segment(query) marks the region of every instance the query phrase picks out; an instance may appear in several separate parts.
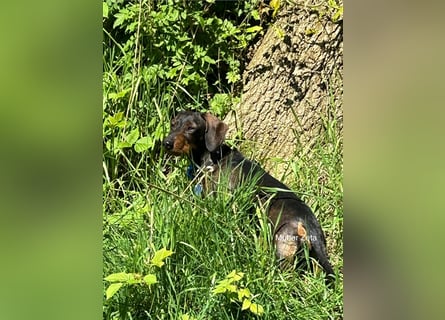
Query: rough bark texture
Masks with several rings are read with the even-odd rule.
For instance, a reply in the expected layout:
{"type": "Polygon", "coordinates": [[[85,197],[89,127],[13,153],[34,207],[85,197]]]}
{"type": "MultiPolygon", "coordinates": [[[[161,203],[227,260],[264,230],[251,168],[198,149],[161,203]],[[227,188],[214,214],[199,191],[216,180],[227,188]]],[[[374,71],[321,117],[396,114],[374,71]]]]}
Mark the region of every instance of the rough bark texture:
{"type": "MultiPolygon", "coordinates": [[[[310,6],[316,4],[311,1],[297,1],[279,9],[275,22],[271,25],[263,38],[257,45],[252,58],[243,75],[243,93],[241,105],[236,111],[236,117],[230,116],[226,119],[232,127],[236,127],[243,132],[243,138],[254,143],[256,157],[265,160],[266,169],[272,169],[268,159],[276,157],[285,159],[309,153],[316,142],[316,138],[326,130],[325,125],[328,119],[336,119],[338,123],[342,123],[343,50],[342,21],[333,23],[328,15],[320,17],[320,9],[310,6]]],[[[275,173],[279,173],[282,168],[274,167],[275,173]]],[[[342,124],[336,129],[342,132],[342,124]]]]}

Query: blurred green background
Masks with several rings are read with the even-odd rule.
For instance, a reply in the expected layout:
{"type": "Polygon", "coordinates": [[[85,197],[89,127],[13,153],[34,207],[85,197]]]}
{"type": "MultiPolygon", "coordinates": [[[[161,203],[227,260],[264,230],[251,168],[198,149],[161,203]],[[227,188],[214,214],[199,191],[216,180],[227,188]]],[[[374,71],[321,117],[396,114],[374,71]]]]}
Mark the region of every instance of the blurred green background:
{"type": "MultiPolygon", "coordinates": [[[[2,251],[0,305],[1,319],[97,319],[102,314],[102,170],[101,166],[102,92],[102,3],[82,1],[71,2],[41,1],[37,2],[9,2],[2,5],[0,34],[3,42],[0,52],[0,96],[2,153],[1,214],[0,240],[2,251]]],[[[443,2],[401,3],[346,1],[345,50],[345,182],[346,208],[345,247],[345,316],[351,318],[370,319],[380,309],[379,317],[395,319],[392,312],[409,311],[407,318],[437,318],[443,315],[443,287],[442,264],[444,182],[443,87],[443,2]],[[364,255],[369,261],[367,270],[356,258],[361,248],[371,248],[364,255]],[[353,250],[359,239],[366,243],[353,250]],[[389,309],[376,308],[383,304],[389,309]]]]}

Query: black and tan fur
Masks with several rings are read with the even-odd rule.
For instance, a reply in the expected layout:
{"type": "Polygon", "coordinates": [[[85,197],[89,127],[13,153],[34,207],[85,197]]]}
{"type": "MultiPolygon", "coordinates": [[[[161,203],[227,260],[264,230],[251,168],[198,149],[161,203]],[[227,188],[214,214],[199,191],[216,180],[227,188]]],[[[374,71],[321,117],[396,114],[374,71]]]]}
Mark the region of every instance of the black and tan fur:
{"type": "MultiPolygon", "coordinates": [[[[191,111],[181,111],[171,122],[171,131],[163,142],[166,149],[174,155],[185,155],[189,156],[197,172],[202,169],[210,173],[213,177],[212,181],[217,182],[221,170],[228,170],[230,176],[229,181],[233,188],[240,184],[240,179],[256,176],[259,188],[259,197],[263,199],[265,194],[269,195],[268,206],[268,217],[273,227],[274,233],[273,237],[279,261],[291,260],[302,248],[306,244],[312,257],[316,259],[326,272],[329,281],[333,279],[334,272],[326,252],[326,241],[322,230],[315,216],[309,207],[300,199],[285,185],[263,170],[258,164],[247,159],[237,150],[226,145],[224,141],[228,126],[210,113],[202,113],[191,111]],[[269,188],[276,190],[267,192],[269,188]]],[[[206,186],[204,191],[210,187],[206,186]]]]}

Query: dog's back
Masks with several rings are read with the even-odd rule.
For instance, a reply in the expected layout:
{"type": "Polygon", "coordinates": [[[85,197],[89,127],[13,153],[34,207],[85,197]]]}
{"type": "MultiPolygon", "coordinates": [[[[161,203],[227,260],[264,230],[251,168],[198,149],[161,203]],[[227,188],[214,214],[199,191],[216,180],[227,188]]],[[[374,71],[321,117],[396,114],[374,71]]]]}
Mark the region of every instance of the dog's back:
{"type": "Polygon", "coordinates": [[[273,227],[273,237],[277,252],[277,256],[279,260],[284,260],[294,256],[307,245],[309,249],[310,255],[318,261],[328,275],[333,275],[334,271],[328,259],[326,248],[326,241],[322,230],[312,210],[284,184],[265,171],[260,165],[246,158],[236,149],[225,150],[226,154],[222,156],[218,163],[218,168],[214,170],[215,177],[214,182],[221,170],[226,170],[229,175],[230,186],[235,187],[241,184],[244,179],[254,179],[259,187],[258,194],[268,206],[268,217],[273,227]]]}

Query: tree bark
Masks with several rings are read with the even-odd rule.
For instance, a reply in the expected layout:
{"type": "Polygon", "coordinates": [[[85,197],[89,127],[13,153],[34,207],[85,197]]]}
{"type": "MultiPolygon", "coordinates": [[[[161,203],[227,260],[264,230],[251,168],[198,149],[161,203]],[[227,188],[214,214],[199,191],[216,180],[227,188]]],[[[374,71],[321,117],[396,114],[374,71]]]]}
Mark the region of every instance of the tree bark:
{"type": "Polygon", "coordinates": [[[317,7],[311,7],[310,1],[297,1],[280,9],[274,22],[254,50],[254,54],[243,74],[243,91],[241,103],[234,115],[230,115],[226,120],[243,133],[243,138],[247,141],[241,149],[254,150],[255,158],[260,159],[267,169],[279,174],[284,168],[272,163],[271,159],[276,158],[288,160],[295,156],[307,155],[315,145],[318,137],[326,130],[326,123],[334,118],[341,125],[336,128],[342,134],[343,50],[342,21],[333,22],[328,13],[320,17],[321,10],[317,7]]]}

